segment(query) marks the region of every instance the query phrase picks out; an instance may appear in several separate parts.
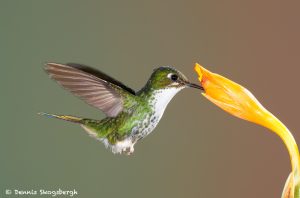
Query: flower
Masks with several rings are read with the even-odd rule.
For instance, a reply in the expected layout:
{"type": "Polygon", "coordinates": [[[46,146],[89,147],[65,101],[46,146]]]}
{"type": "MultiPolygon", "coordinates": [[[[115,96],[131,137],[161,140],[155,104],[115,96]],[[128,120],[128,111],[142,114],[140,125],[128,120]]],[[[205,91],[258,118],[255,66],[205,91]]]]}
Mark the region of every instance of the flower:
{"type": "Polygon", "coordinates": [[[198,75],[200,83],[204,89],[204,93],[202,93],[207,99],[225,111],[237,117],[263,126],[275,132],[284,142],[289,152],[292,166],[292,172],[288,178],[282,194],[282,198],[300,198],[300,164],[298,147],[291,133],[285,125],[271,113],[261,105],[251,92],[242,86],[222,76],[209,71],[197,63],[196,63],[194,68],[198,75]]]}
{"type": "Polygon", "coordinates": [[[240,85],[220,75],[213,73],[196,63],[195,69],[199,76],[199,80],[201,83],[205,91],[203,94],[206,98],[221,108],[225,111],[233,115],[242,119],[247,120],[259,124],[264,125],[264,120],[260,119],[266,114],[266,110],[248,90],[240,85]]]}

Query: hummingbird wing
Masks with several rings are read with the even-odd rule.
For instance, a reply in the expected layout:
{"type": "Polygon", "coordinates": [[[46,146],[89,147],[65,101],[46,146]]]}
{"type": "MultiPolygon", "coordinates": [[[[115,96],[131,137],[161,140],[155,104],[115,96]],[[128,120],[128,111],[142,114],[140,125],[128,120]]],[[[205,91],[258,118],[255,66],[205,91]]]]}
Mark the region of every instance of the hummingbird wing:
{"type": "Polygon", "coordinates": [[[67,64],[47,63],[45,67],[46,71],[52,79],[56,80],[60,85],[82,99],[87,103],[103,111],[106,115],[110,117],[114,117],[120,113],[123,109],[123,105],[127,97],[135,97],[135,91],[109,76],[100,71],[94,69],[90,67],[83,65],[71,63],[67,64]]]}

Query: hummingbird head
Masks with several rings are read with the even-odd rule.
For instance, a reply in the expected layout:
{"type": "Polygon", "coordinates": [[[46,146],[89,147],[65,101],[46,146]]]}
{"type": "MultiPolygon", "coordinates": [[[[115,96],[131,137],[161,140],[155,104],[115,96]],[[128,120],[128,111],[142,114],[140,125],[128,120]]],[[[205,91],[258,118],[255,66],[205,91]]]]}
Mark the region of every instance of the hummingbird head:
{"type": "Polygon", "coordinates": [[[196,88],[199,89],[203,90],[203,87],[199,85],[189,82],[187,78],[179,71],[172,67],[166,66],[163,67],[155,68],[148,82],[148,85],[152,88],[156,90],[173,88],[178,89],[182,89],[188,87],[196,88]]]}
{"type": "Polygon", "coordinates": [[[154,110],[156,116],[159,120],[163,114],[166,107],[173,97],[181,90],[187,87],[191,87],[203,90],[203,88],[199,85],[189,82],[187,78],[179,71],[172,67],[165,66],[154,69],[152,74],[146,85],[137,93],[141,95],[146,94],[144,95],[150,97],[148,101],[149,101],[154,110]]]}

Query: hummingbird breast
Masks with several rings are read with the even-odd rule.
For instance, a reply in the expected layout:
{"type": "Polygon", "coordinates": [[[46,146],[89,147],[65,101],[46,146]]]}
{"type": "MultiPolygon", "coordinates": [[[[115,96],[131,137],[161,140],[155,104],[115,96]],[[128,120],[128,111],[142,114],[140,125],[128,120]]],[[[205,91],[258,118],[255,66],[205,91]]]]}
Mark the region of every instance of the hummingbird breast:
{"type": "Polygon", "coordinates": [[[153,91],[149,101],[149,105],[151,109],[151,113],[149,113],[145,116],[143,120],[140,120],[138,124],[134,127],[131,134],[132,134],[133,139],[139,140],[145,137],[153,131],[159,122],[162,117],[165,110],[168,104],[171,100],[179,91],[183,89],[183,87],[179,88],[177,88],[171,87],[173,88],[169,88],[158,90],[153,91]]]}

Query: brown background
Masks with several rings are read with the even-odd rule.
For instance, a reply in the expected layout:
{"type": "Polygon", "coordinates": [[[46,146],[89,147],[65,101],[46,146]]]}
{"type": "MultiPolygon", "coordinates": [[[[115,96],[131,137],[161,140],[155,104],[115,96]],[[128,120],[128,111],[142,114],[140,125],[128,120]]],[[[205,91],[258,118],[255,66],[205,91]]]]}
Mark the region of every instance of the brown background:
{"type": "Polygon", "coordinates": [[[171,101],[160,124],[151,135],[136,145],[135,152],[131,157],[114,155],[105,149],[103,145],[87,136],[79,126],[37,116],[37,112],[44,111],[54,113],[61,113],[102,119],[104,115],[66,92],[49,79],[42,70],[43,63],[50,61],[63,63],[68,62],[78,62],[93,66],[117,78],[134,89],[138,89],[144,85],[154,67],[165,65],[172,65],[183,72],[191,81],[198,82],[192,64],[199,62],[209,69],[242,84],[252,91],[265,106],[286,124],[294,134],[296,141],[300,143],[299,124],[299,91],[300,1],[277,1],[279,0],[247,1],[230,0],[225,1],[157,1],[28,1],[1,1],[0,6],[1,113],[0,140],[0,197],[4,196],[4,189],[28,190],[33,189],[76,189],[82,197],[160,197],[251,198],[280,197],[285,180],[291,170],[287,151],[279,138],[266,129],[230,116],[202,97],[200,92],[190,89],[184,90],[171,101]]]}

